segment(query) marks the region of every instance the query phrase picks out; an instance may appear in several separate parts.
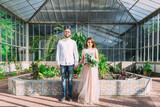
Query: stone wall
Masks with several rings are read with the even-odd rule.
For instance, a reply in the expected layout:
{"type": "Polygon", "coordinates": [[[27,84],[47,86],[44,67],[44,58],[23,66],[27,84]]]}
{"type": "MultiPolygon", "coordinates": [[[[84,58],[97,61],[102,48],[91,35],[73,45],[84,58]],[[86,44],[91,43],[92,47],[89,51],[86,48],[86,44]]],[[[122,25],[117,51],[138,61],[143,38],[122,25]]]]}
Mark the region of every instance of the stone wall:
{"type": "MultiPolygon", "coordinates": [[[[48,80],[23,80],[19,78],[17,77],[19,76],[15,77],[9,78],[8,82],[9,92],[15,95],[29,95],[27,96],[34,95],[51,95],[53,96],[62,95],[61,82],[61,80],[60,79],[48,80]]],[[[114,95],[129,96],[133,95],[136,96],[142,95],[143,96],[148,95],[152,88],[152,82],[151,78],[145,77],[143,75],[143,78],[136,80],[99,80],[100,88],[100,95],[110,96],[114,95]]],[[[76,80],[73,80],[73,95],[78,95],[77,90],[75,86],[76,80]]],[[[22,76],[30,75],[31,74],[26,74],[22,76]]]]}

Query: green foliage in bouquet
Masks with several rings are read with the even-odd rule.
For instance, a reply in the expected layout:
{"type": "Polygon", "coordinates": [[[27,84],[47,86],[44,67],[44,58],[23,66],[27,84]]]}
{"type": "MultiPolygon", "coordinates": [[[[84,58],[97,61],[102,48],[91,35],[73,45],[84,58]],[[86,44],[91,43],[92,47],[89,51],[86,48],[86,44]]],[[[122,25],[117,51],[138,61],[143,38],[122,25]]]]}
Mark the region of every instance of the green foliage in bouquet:
{"type": "Polygon", "coordinates": [[[84,64],[86,65],[87,64],[88,65],[92,67],[95,67],[97,65],[97,61],[94,59],[92,59],[93,52],[92,54],[85,53],[87,54],[85,54],[85,58],[87,62],[87,63],[84,64]]]}

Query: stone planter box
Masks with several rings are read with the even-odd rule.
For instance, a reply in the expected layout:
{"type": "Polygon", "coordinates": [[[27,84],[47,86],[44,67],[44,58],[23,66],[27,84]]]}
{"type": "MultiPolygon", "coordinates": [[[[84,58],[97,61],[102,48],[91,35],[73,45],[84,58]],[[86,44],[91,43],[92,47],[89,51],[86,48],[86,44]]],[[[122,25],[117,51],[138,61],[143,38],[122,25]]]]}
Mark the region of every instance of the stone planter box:
{"type": "MultiPolygon", "coordinates": [[[[20,76],[9,78],[8,81],[8,89],[11,94],[18,95],[29,95],[27,96],[34,95],[42,95],[53,96],[62,95],[61,82],[61,80],[60,79],[48,80],[25,80],[18,78],[20,77],[29,75],[31,74],[25,74],[20,76]]],[[[99,80],[100,88],[100,95],[109,96],[117,95],[120,96],[133,96],[131,95],[138,96],[143,96],[148,95],[152,88],[152,79],[148,77],[142,76],[140,77],[143,77],[137,80],[99,80]]],[[[73,80],[73,95],[78,95],[76,87],[74,87],[75,82],[79,82],[75,80],[73,80]]]]}

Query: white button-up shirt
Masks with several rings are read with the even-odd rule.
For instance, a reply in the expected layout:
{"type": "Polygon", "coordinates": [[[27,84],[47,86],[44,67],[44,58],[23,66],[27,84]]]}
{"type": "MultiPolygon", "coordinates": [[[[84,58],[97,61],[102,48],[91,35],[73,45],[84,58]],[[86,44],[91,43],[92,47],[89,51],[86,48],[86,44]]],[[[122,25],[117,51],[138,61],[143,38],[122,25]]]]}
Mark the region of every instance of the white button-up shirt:
{"type": "Polygon", "coordinates": [[[58,41],[57,47],[56,60],[57,65],[74,65],[72,64],[78,65],[79,57],[77,49],[77,45],[75,41],[69,38],[67,39],[63,39],[58,41]]]}

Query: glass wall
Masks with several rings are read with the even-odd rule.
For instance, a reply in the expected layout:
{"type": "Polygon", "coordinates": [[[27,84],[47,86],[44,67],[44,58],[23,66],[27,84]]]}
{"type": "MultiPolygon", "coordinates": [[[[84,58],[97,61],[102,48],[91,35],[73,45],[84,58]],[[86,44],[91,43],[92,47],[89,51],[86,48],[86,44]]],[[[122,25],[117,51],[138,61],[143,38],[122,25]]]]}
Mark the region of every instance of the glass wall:
{"type": "Polygon", "coordinates": [[[26,38],[25,23],[16,18],[16,17],[2,8],[0,8],[0,39],[0,61],[6,61],[11,60],[11,58],[18,61],[26,61],[26,38]]]}
{"type": "MultiPolygon", "coordinates": [[[[136,27],[134,26],[135,27],[131,27],[130,29],[119,35],[117,39],[119,40],[114,39],[114,41],[112,41],[112,42],[108,40],[107,42],[106,40],[106,43],[109,42],[113,43],[112,44],[106,48],[102,46],[103,47],[102,49],[102,53],[104,53],[104,54],[108,59],[108,61],[135,61],[136,55],[136,27]]],[[[117,27],[120,29],[121,29],[121,26],[117,27]]]]}
{"type": "MultiPolygon", "coordinates": [[[[29,61],[36,61],[45,56],[46,54],[46,43],[48,39],[48,37],[54,34],[55,34],[59,37],[63,37],[64,35],[65,34],[61,31],[54,30],[54,28],[57,26],[54,24],[30,24],[29,27],[29,42],[30,40],[29,45],[29,61]],[[33,50],[32,52],[31,46],[33,46],[33,41],[37,40],[38,38],[42,38],[40,37],[44,37],[46,38],[38,42],[37,43],[35,47],[34,53],[33,50]]],[[[48,57],[45,59],[43,60],[46,61],[55,61],[56,49],[55,51],[56,45],[53,50],[53,55],[54,53],[53,57],[48,57]]],[[[75,30],[73,30],[77,27],[74,25],[64,25],[63,24],[64,28],[69,28],[67,27],[71,28],[73,34],[75,30]]]]}
{"type": "MultiPolygon", "coordinates": [[[[75,31],[75,29],[80,30],[82,30],[85,35],[89,37],[93,37],[96,43],[100,48],[101,52],[107,57],[107,61],[135,61],[136,47],[136,27],[125,25],[118,25],[98,24],[82,24],[84,25],[78,24],[79,25],[72,24],[66,25],[68,24],[64,25],[61,25],[65,28],[70,27],[68,28],[71,28],[72,35],[75,31]],[[125,29],[127,28],[128,30],[125,29]]],[[[45,52],[46,48],[45,44],[48,36],[55,34],[56,34],[60,37],[64,36],[63,32],[54,30],[55,24],[30,24],[29,27],[29,38],[30,44],[29,42],[30,47],[29,60],[32,61],[36,61],[42,57],[45,56],[45,52]],[[33,45],[31,41],[33,41],[41,37],[45,37],[46,39],[37,43],[36,48],[34,52],[31,51],[31,46],[33,45]]],[[[54,54],[53,58],[47,58],[43,61],[55,61],[55,56],[54,54]]],[[[55,48],[54,51],[52,51],[56,54],[55,48]]]]}
{"type": "Polygon", "coordinates": [[[160,56],[159,58],[160,54],[159,47],[160,47],[159,42],[159,32],[160,28],[159,27],[160,23],[159,19],[160,21],[159,13],[155,15],[151,17],[151,18],[139,25],[139,29],[138,46],[138,61],[142,62],[145,61],[149,61],[156,62],[160,61],[160,56]]]}

